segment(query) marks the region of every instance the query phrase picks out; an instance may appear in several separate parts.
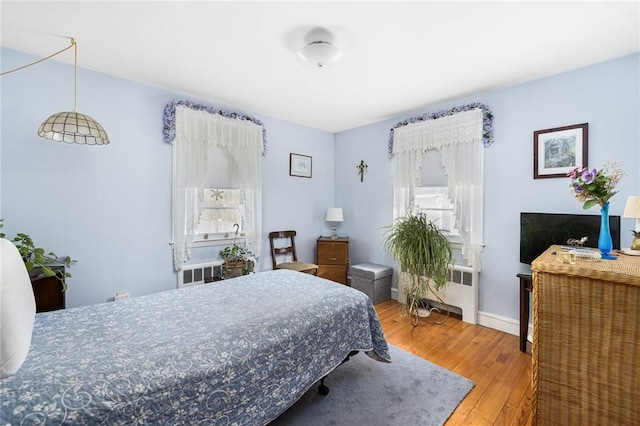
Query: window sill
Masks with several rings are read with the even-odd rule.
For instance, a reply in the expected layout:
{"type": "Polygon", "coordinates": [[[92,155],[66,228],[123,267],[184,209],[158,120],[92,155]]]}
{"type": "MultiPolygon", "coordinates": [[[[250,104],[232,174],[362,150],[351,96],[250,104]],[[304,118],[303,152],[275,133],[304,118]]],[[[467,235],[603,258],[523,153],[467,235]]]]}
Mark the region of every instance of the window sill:
{"type": "Polygon", "coordinates": [[[193,247],[197,248],[201,247],[222,246],[231,245],[235,242],[237,244],[244,245],[245,241],[245,237],[244,236],[236,238],[231,237],[225,238],[198,239],[194,239],[193,243],[193,247]]]}
{"type": "MultiPolygon", "coordinates": [[[[246,239],[243,235],[242,237],[234,238],[228,237],[230,238],[202,239],[194,239],[192,247],[198,248],[205,247],[224,246],[231,245],[235,243],[241,245],[245,245],[246,239]]],[[[169,244],[172,248],[175,246],[175,242],[173,241],[169,242],[169,244]]]]}
{"type": "Polygon", "coordinates": [[[449,239],[450,244],[452,249],[456,249],[460,250],[462,247],[462,242],[458,240],[455,240],[449,239]]]}

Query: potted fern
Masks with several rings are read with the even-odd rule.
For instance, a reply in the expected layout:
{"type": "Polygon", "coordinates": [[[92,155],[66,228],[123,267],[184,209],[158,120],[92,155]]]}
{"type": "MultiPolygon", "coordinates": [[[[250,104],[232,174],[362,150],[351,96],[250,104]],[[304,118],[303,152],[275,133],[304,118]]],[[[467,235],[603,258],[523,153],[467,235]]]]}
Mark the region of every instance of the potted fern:
{"type": "Polygon", "coordinates": [[[425,298],[431,293],[437,297],[437,293],[446,287],[453,262],[453,257],[451,245],[444,232],[440,229],[423,214],[408,214],[395,220],[392,225],[387,226],[384,238],[384,250],[393,257],[400,268],[400,272],[408,275],[409,282],[405,290],[404,313],[410,314],[413,318],[413,325],[417,325],[420,310],[425,308],[425,298]]]}

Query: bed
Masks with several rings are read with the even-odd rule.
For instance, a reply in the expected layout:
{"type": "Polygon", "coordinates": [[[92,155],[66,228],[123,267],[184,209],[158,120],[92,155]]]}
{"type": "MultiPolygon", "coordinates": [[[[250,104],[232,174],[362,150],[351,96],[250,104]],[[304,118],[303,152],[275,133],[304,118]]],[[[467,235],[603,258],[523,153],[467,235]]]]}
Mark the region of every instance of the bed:
{"type": "Polygon", "coordinates": [[[27,358],[15,374],[0,381],[1,424],[106,424],[156,424],[251,425],[267,424],[288,408],[319,380],[337,367],[353,351],[361,351],[378,361],[390,361],[387,343],[371,301],[364,293],[315,276],[287,270],[277,270],[258,273],[215,283],[168,291],[126,300],[39,314],[35,315],[31,344],[27,358]]]}

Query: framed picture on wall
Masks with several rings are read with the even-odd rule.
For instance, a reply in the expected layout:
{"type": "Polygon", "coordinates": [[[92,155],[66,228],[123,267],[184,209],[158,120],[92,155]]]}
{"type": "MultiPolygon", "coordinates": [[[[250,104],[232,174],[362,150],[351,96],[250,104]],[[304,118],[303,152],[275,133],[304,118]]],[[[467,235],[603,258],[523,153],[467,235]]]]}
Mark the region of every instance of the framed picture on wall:
{"type": "Polygon", "coordinates": [[[293,176],[311,178],[312,176],[312,157],[300,154],[290,153],[290,176],[293,176]]]}
{"type": "Polygon", "coordinates": [[[533,137],[534,141],[534,179],[560,177],[566,177],[569,172],[576,167],[587,167],[588,163],[588,123],[574,125],[542,130],[534,131],[533,137]]]}

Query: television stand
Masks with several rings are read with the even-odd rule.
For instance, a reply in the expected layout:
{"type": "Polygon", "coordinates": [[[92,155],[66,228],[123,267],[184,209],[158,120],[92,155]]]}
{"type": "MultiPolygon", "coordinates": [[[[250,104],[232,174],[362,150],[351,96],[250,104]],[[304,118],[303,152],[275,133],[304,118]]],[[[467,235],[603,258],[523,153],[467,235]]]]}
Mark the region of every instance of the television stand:
{"type": "Polygon", "coordinates": [[[520,333],[519,337],[520,341],[520,348],[521,352],[526,352],[526,348],[528,327],[530,306],[530,294],[533,289],[532,278],[532,274],[523,274],[519,273],[517,276],[520,282],[520,333]]]}

